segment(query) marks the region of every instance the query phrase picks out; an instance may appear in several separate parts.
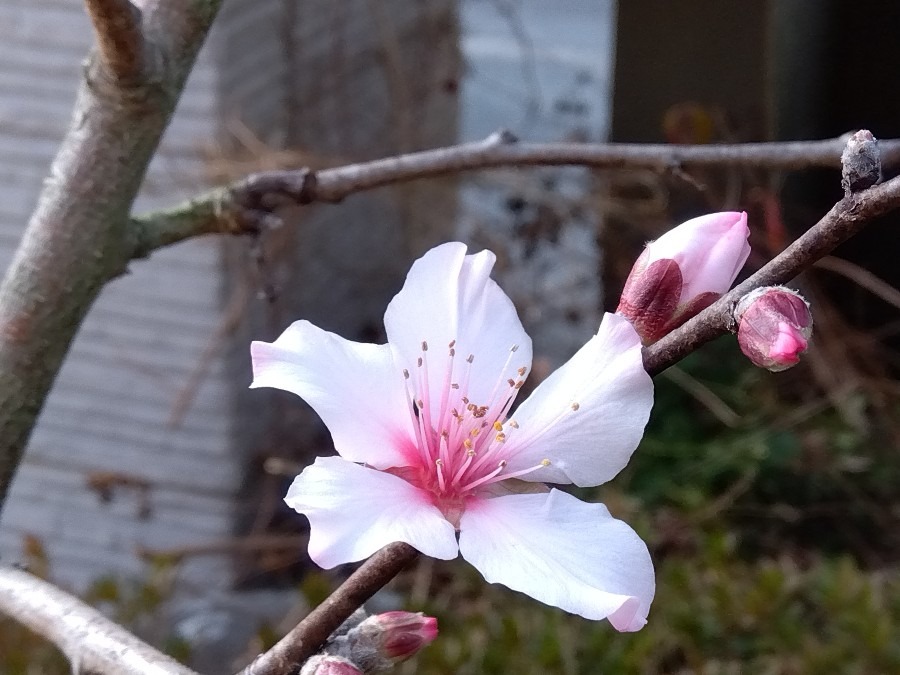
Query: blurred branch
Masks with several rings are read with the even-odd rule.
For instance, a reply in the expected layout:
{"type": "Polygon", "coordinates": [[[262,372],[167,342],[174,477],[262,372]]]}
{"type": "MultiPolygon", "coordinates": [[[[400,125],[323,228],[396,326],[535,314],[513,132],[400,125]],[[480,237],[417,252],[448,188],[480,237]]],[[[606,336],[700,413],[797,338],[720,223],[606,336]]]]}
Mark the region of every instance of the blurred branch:
{"type": "Polygon", "coordinates": [[[900,176],[863,191],[850,194],[840,201],[819,221],[775,258],[704,311],[644,350],[644,364],[650,375],[656,375],[680,360],[699,347],[718,336],[735,329],[733,314],[736,304],[745,294],[759,287],[786,283],[861,230],[873,219],[900,207],[900,176]]]}
{"type": "Polygon", "coordinates": [[[145,49],[146,43],[140,27],[140,11],[128,0],[85,0],[85,5],[95,30],[101,66],[112,80],[123,85],[136,85],[146,78],[147,61],[145,57],[145,49]]]}
{"type": "Polygon", "coordinates": [[[159,652],[78,599],[25,571],[4,565],[0,567],[0,611],[18,621],[56,645],[69,659],[74,673],[92,673],[126,675],[143,675],[149,673],[157,675],[196,675],[193,671],[159,652]]]}
{"type": "MultiPolygon", "coordinates": [[[[174,208],[137,217],[133,221],[133,257],[145,257],[156,249],[195,236],[214,233],[235,234],[253,234],[281,224],[274,212],[281,207],[319,202],[338,202],[352,194],[402,182],[473,170],[515,166],[579,165],[600,169],[653,169],[663,172],[679,172],[685,167],[713,167],[738,166],[782,170],[796,170],[817,167],[839,168],[846,137],[815,141],[686,146],[653,144],[518,143],[509,132],[499,132],[482,141],[317,171],[305,169],[257,173],[230,185],[214,189],[174,208]]],[[[900,139],[878,141],[884,165],[900,164],[900,139]]]]}
{"type": "Polygon", "coordinates": [[[826,256],[815,262],[814,266],[840,275],[850,280],[900,310],[900,291],[871,272],[845,259],[832,256],[826,256]]]}
{"type": "Polygon", "coordinates": [[[259,656],[238,675],[280,675],[296,672],[305,660],[317,652],[330,635],[354,612],[418,556],[418,552],[406,543],[396,542],[384,547],[369,558],[336,590],[272,648],[259,656]]]}

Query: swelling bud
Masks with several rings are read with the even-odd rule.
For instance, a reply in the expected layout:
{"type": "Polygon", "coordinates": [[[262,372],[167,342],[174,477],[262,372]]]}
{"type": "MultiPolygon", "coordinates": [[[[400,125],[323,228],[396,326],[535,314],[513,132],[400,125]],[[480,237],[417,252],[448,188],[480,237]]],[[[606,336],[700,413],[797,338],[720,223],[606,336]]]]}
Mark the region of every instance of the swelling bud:
{"type": "Polygon", "coordinates": [[[437,619],[422,614],[403,611],[389,611],[367,618],[348,632],[347,638],[354,661],[362,665],[366,672],[378,672],[389,669],[412,656],[435,639],[438,633],[437,619]]]}
{"type": "Polygon", "coordinates": [[[812,318],[809,305],[804,298],[794,291],[783,287],[765,287],[756,290],[742,298],[735,311],[735,318],[738,323],[737,337],[742,352],[756,365],[774,372],[785,370],[797,364],[802,353],[806,351],[812,332],[812,318]]]}
{"type": "Polygon", "coordinates": [[[644,344],[653,343],[713,303],[730,288],[749,255],[747,216],[745,212],[721,212],[694,218],[674,228],[655,241],[649,243],[633,267],[626,282],[617,311],[634,325],[644,344]]]}

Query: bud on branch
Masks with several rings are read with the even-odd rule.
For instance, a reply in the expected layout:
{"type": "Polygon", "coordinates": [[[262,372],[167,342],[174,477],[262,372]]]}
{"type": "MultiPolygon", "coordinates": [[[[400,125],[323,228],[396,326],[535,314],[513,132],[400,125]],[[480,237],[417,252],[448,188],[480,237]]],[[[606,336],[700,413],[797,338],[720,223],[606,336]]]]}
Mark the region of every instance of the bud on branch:
{"type": "Polygon", "coordinates": [[[729,289],[749,255],[747,216],[742,212],[725,212],[706,215],[685,222],[649,244],[636,262],[626,282],[617,311],[631,321],[645,344],[653,343],[713,303],[729,289]]]}

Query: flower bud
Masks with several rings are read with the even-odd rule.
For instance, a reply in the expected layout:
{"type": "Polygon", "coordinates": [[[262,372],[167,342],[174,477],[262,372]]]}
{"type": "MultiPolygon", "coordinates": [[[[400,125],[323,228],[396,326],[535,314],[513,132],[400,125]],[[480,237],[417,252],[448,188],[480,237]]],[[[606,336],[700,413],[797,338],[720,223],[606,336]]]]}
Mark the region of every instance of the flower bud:
{"type": "Polygon", "coordinates": [[[631,321],[646,345],[656,341],[710,305],[729,289],[749,255],[747,217],[745,212],[721,212],[694,218],[674,228],[655,241],[649,243],[633,267],[626,282],[617,311],[631,321]]]}
{"type": "Polygon", "coordinates": [[[743,353],[756,365],[775,372],[787,369],[799,362],[800,354],[806,351],[812,331],[812,318],[808,304],[804,298],[792,290],[782,287],[765,287],[756,290],[742,298],[735,311],[735,318],[738,323],[738,342],[743,353]]]}
{"type": "Polygon", "coordinates": [[[437,620],[422,614],[403,611],[389,611],[367,618],[347,634],[353,656],[366,670],[377,671],[386,669],[409,658],[436,638],[438,633],[437,620]]]}
{"type": "Polygon", "coordinates": [[[313,656],[307,660],[300,671],[300,675],[363,675],[363,671],[358,668],[350,661],[338,656],[320,654],[313,656]]]}

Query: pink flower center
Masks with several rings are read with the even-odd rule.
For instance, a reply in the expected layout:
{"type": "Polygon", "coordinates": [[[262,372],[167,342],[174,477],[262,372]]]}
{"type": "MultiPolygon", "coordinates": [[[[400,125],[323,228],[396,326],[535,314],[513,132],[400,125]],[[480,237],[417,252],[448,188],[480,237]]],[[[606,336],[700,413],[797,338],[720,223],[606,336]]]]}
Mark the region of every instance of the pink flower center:
{"type": "Polygon", "coordinates": [[[454,340],[449,345],[449,355],[442,373],[429,373],[428,344],[423,341],[415,372],[403,371],[410,403],[409,410],[416,433],[416,448],[420,462],[417,469],[404,477],[433,494],[434,502],[451,522],[457,524],[467,498],[490,484],[524,475],[549,464],[548,459],[534,467],[512,472],[505,471],[511,455],[506,450],[507,439],[518,427],[517,421],[506,418],[528,370],[523,366],[516,370],[516,378],[504,379],[519,347],[514,344],[490,395],[483,401],[470,400],[468,393],[474,355],[470,353],[462,365],[458,363],[454,340]],[[440,377],[442,384],[439,390],[429,387],[430,377],[440,377]],[[440,393],[440,400],[431,400],[430,391],[440,393]],[[459,379],[453,377],[459,365],[461,371],[459,379]]]}

